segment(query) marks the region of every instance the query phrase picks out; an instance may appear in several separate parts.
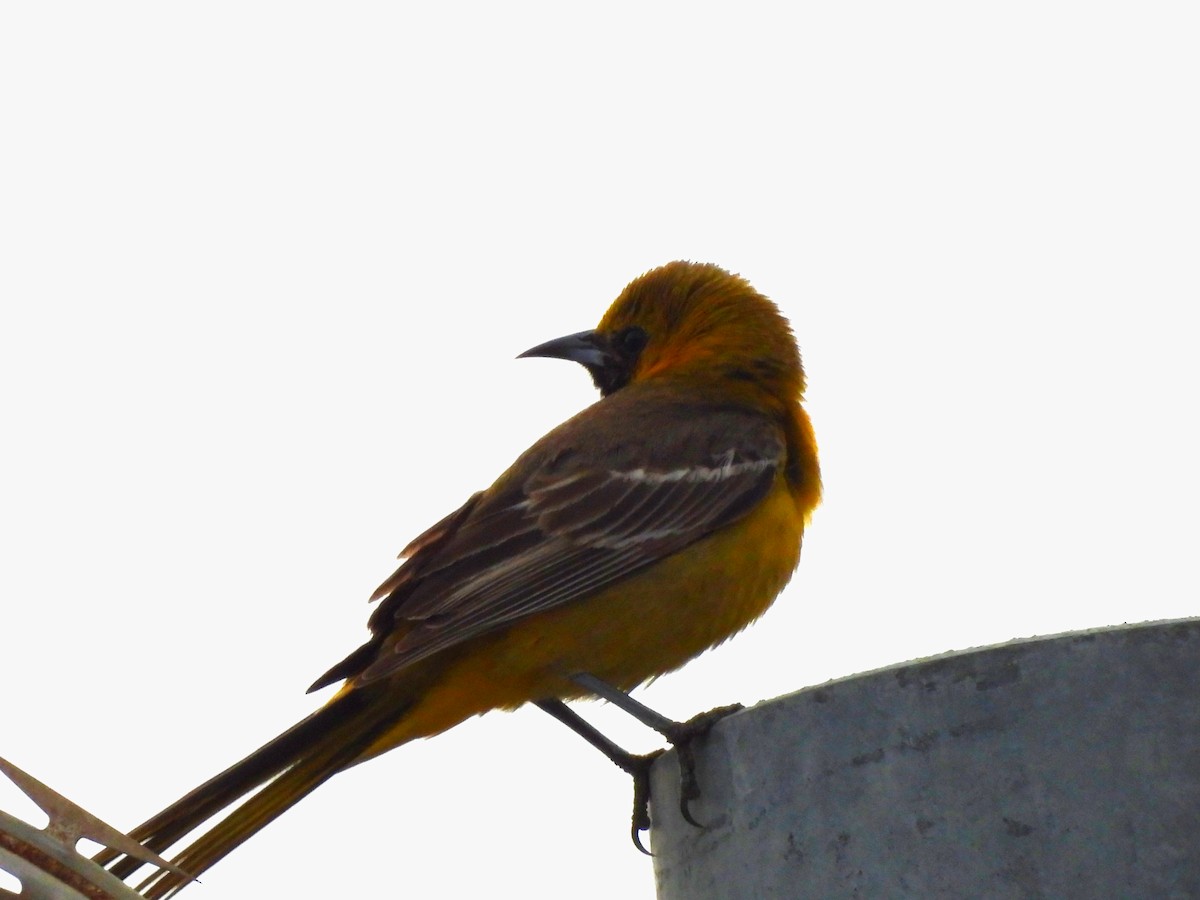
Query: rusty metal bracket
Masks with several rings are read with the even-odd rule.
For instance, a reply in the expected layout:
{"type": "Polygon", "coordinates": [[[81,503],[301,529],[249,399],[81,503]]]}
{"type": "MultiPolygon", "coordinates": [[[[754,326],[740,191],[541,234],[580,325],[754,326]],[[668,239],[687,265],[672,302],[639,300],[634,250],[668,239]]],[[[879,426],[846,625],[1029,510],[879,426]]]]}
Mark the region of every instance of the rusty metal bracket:
{"type": "Polygon", "coordinates": [[[141,896],[110,873],[77,852],[76,843],[84,837],[146,863],[181,874],[187,874],[56,792],[8,761],[0,757],[0,771],[18,786],[50,818],[46,829],[38,829],[0,810],[0,867],[22,881],[22,891],[19,895],[0,888],[0,897],[19,897],[31,900],[135,900],[141,896]]]}

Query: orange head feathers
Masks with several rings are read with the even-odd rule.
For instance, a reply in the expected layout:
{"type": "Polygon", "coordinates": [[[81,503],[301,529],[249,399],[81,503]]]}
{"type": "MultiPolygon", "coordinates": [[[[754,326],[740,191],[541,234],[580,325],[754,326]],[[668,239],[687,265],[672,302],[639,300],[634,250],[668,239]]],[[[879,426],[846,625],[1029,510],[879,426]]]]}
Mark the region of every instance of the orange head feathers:
{"type": "Polygon", "coordinates": [[[753,386],[786,402],[794,402],[803,393],[804,379],[799,351],[789,325],[774,303],[755,290],[747,281],[714,265],[678,261],[657,268],[632,281],[619,295],[595,329],[541,344],[520,356],[547,356],[574,360],[589,369],[598,388],[606,396],[627,385],[661,377],[727,379],[753,386]]]}

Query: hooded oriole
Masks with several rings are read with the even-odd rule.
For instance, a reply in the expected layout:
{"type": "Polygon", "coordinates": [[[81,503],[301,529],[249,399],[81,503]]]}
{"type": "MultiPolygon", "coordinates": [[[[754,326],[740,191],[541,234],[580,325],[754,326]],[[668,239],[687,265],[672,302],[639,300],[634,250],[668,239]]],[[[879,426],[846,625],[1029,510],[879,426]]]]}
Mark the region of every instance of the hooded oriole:
{"type": "MultiPolygon", "coordinates": [[[[498,480],[409,544],[400,555],[406,561],[375,591],[369,641],[318,679],[310,690],[343,681],[327,705],[136,828],[131,836],[160,852],[211,816],[265,783],[264,788],[196,839],[173,862],[197,876],[332,775],[415,738],[435,735],[478,713],[540,701],[591,696],[572,676],[585,672],[625,691],[675,668],[742,629],[766,611],[798,564],[803,529],[821,491],[813,429],[800,403],[805,381],[795,338],[776,306],[742,279],[712,265],[673,262],[637,278],[619,295],[596,329],[542,344],[521,355],[571,359],[588,368],[603,398],[534,443],[498,480]]],[[[155,882],[147,896],[163,897],[181,883],[168,872],[155,882]]],[[[138,866],[126,858],[111,868],[123,877],[138,866]]]]}

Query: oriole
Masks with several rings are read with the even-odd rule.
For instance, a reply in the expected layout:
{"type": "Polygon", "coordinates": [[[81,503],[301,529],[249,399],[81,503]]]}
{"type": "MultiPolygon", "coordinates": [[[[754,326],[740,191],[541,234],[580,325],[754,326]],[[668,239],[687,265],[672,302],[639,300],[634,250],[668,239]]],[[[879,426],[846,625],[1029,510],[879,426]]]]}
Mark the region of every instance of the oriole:
{"type": "MultiPolygon", "coordinates": [[[[767,609],[797,566],[804,527],[821,494],[814,433],[800,402],[805,383],[799,351],[789,326],[774,304],[741,278],[712,265],[675,261],[645,274],[626,286],[595,329],[542,344],[521,355],[569,359],[586,366],[603,398],[537,441],[493,484],[410,543],[400,555],[404,562],[374,593],[369,640],[317,680],[310,691],[341,681],[341,687],[324,707],[136,828],[131,836],[160,853],[216,813],[261,785],[265,787],[191,843],[173,862],[193,875],[200,874],[335,773],[414,739],[435,735],[474,715],[548,699],[575,699],[590,695],[570,677],[585,672],[625,691],[673,669],[744,628],[767,609]]],[[[179,876],[163,872],[147,895],[160,898],[181,886],[179,876]]],[[[139,866],[125,858],[111,868],[123,877],[139,866]]],[[[96,859],[113,862],[111,850],[96,859]]]]}

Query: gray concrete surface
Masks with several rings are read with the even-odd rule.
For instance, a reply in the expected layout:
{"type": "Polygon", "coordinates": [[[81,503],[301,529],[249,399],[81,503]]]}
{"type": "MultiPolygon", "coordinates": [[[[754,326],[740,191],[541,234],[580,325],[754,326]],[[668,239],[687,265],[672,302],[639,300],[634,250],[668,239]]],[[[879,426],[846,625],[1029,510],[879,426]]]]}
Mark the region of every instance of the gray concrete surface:
{"type": "Polygon", "coordinates": [[[766,900],[770,898],[1005,898],[1174,900],[1200,897],[1200,618],[1071,633],[930,658],[829,683],[764,703],[722,721],[697,747],[702,798],[691,807],[703,830],[685,824],[677,810],[678,774],[673,754],[660,759],[653,772],[652,842],[659,900],[766,900]]]}

